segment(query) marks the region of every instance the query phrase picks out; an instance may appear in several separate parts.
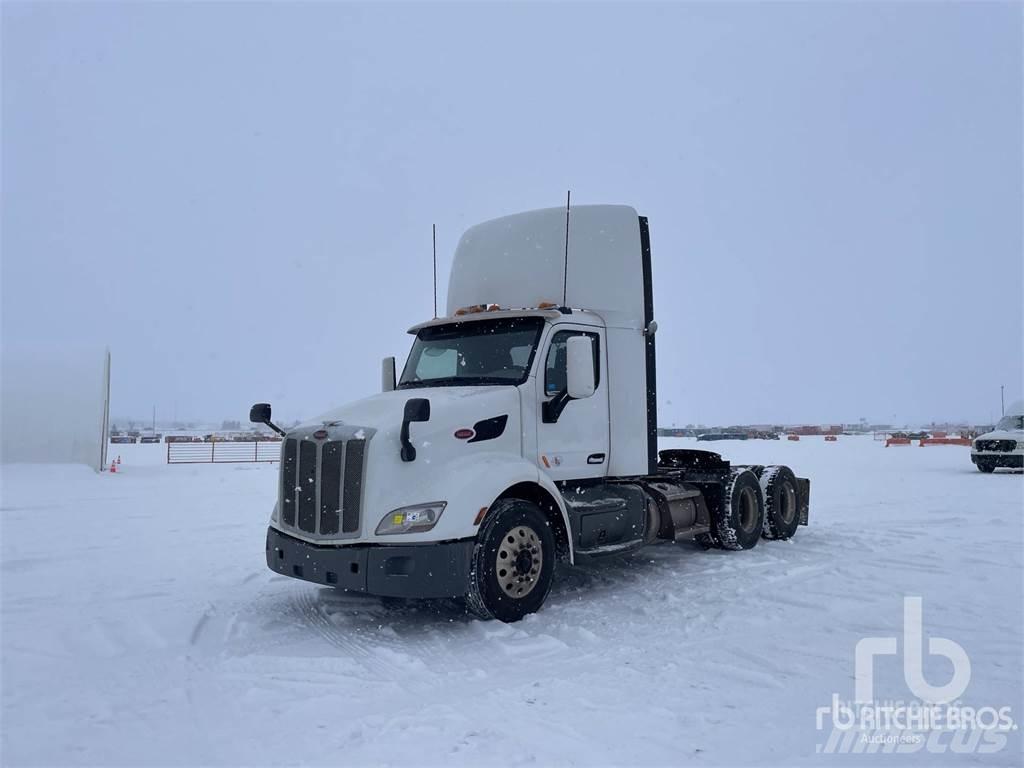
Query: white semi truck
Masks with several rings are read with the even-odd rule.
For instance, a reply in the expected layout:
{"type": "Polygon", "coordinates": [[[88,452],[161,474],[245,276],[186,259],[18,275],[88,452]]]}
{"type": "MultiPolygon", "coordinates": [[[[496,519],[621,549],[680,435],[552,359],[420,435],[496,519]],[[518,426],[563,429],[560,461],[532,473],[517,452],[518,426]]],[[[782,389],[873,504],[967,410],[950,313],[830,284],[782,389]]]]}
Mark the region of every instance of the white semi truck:
{"type": "Polygon", "coordinates": [[[657,450],[655,336],[648,222],[631,207],[602,205],[532,211],[485,222],[466,231],[456,248],[447,297],[447,313],[409,329],[415,340],[398,381],[393,358],[384,359],[382,392],[338,409],[286,433],[272,424],[269,404],[254,404],[250,416],[283,434],[279,492],[265,541],[267,564],[274,572],[341,589],[393,597],[462,598],[478,616],[512,622],[540,608],[548,593],[556,563],[625,552],[661,541],[696,540],[705,546],[744,551],[762,539],[790,539],[808,518],[809,483],[784,466],[735,466],[708,450],[657,450]]]}

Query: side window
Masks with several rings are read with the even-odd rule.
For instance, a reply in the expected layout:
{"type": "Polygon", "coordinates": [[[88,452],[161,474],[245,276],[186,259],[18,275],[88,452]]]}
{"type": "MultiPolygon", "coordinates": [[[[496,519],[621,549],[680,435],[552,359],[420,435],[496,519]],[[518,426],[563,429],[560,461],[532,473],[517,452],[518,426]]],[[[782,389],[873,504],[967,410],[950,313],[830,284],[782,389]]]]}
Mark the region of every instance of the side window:
{"type": "Polygon", "coordinates": [[[566,345],[567,339],[573,336],[583,336],[591,338],[594,358],[595,383],[598,387],[600,383],[600,357],[599,336],[594,333],[566,330],[557,332],[553,337],[549,348],[545,366],[545,396],[553,396],[567,387],[567,358],[566,345]]]}

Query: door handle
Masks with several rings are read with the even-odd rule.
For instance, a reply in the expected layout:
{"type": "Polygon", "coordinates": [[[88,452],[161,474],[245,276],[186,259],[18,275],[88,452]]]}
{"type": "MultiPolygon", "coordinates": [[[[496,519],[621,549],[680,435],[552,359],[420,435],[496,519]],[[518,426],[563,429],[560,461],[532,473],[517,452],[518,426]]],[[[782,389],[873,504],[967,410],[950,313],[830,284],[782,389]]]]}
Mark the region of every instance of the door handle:
{"type": "Polygon", "coordinates": [[[587,463],[593,465],[600,464],[604,463],[605,459],[605,453],[595,453],[588,456],[587,463]]]}

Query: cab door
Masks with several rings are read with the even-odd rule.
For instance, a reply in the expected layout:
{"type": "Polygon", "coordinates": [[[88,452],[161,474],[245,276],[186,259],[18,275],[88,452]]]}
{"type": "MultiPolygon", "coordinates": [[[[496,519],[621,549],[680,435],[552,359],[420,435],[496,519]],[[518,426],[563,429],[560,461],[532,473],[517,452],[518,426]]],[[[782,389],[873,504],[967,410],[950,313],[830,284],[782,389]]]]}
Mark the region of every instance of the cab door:
{"type": "Polygon", "coordinates": [[[537,410],[537,465],[555,481],[605,477],[609,463],[609,412],[604,329],[591,326],[560,325],[548,331],[536,381],[539,406],[537,410]],[[597,387],[591,397],[567,402],[561,412],[555,415],[551,405],[567,387],[567,339],[578,334],[591,339],[597,387]]]}

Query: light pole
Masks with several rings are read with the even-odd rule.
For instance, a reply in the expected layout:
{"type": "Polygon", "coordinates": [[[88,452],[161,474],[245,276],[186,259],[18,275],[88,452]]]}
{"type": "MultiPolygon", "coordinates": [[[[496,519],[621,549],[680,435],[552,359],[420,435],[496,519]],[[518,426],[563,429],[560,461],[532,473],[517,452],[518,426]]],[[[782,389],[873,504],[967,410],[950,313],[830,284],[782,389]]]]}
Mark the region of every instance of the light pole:
{"type": "Polygon", "coordinates": [[[1004,392],[1004,385],[1001,385],[1000,389],[1001,395],[1001,416],[1005,416],[1004,392]]]}

